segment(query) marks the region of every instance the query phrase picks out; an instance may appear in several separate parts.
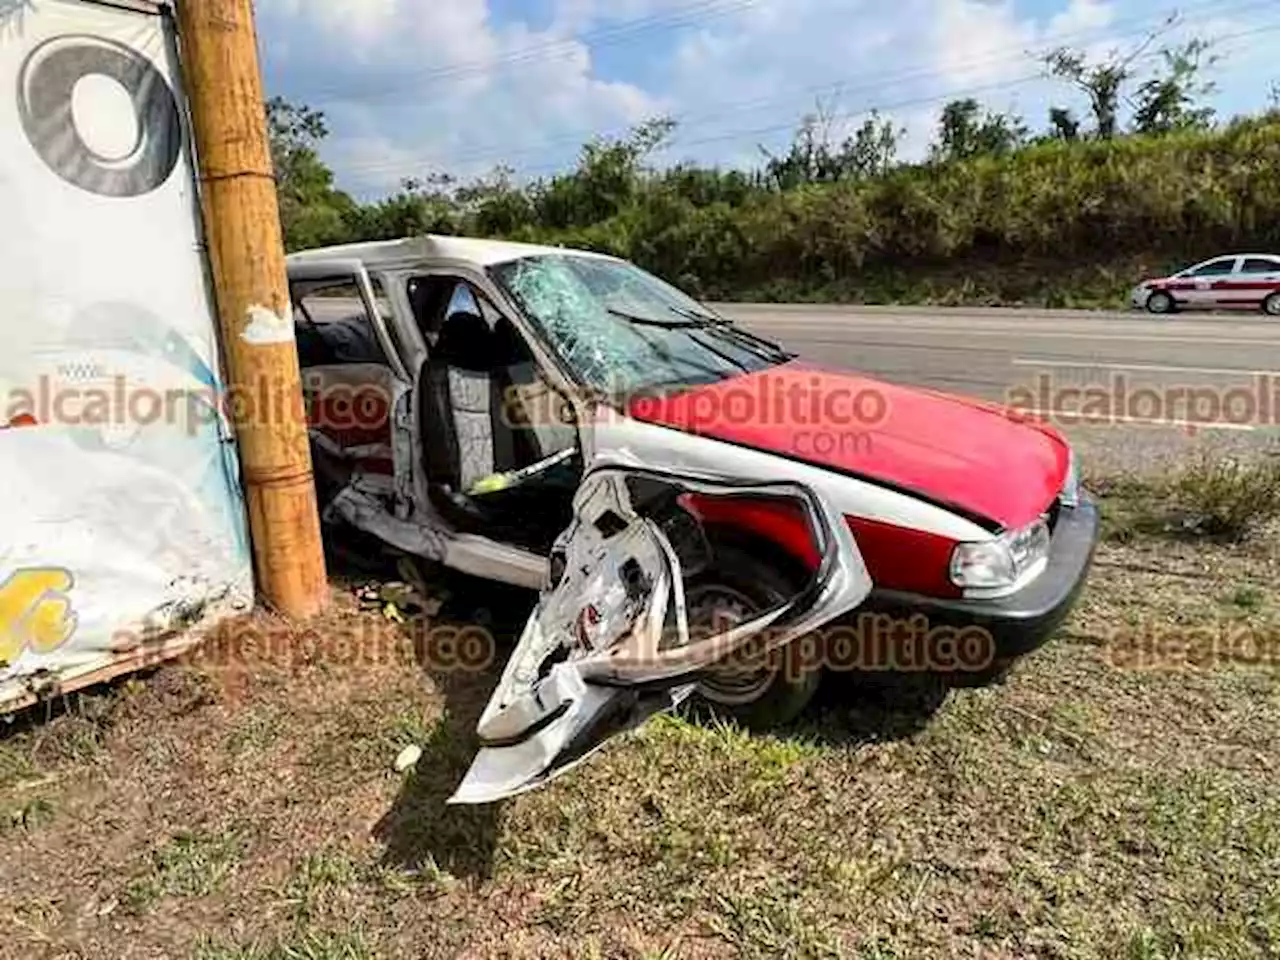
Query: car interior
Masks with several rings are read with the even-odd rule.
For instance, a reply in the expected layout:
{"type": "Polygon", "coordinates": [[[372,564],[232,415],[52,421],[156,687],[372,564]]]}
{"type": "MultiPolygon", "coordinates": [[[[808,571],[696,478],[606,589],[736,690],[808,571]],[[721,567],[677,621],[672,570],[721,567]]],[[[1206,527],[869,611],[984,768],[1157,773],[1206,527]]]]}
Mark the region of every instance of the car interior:
{"type": "Polygon", "coordinates": [[[419,426],[427,458],[426,473],[432,506],[457,530],[545,553],[572,519],[572,500],[580,481],[582,468],[576,429],[557,414],[564,408],[540,376],[535,360],[518,329],[466,281],[444,275],[410,279],[409,294],[417,320],[431,349],[417,379],[419,426]]]}
{"type": "MultiPolygon", "coordinates": [[[[311,419],[310,444],[318,497],[322,508],[352,480],[358,470],[388,478],[394,471],[389,409],[379,411],[386,416],[372,418],[365,410],[365,422],[349,419],[345,423],[317,416],[339,397],[334,387],[347,387],[347,398],[363,388],[373,389],[378,396],[389,396],[394,379],[389,360],[364,310],[359,305],[359,292],[351,277],[335,277],[326,279],[290,282],[290,292],[294,310],[296,343],[311,419]]],[[[379,286],[374,290],[384,314],[390,313],[379,286]]],[[[391,499],[390,485],[385,496],[391,499]]]]}
{"type": "MultiPolygon", "coordinates": [[[[456,530],[545,554],[572,519],[572,499],[580,483],[582,467],[576,429],[565,412],[568,408],[540,375],[537,363],[519,331],[471,283],[454,276],[429,274],[410,278],[406,293],[430,353],[417,374],[415,389],[429,495],[434,509],[456,530]]],[[[387,357],[364,311],[356,307],[348,314],[334,308],[355,298],[354,286],[327,284],[294,284],[298,357],[303,371],[333,370],[336,381],[363,381],[372,368],[390,373],[387,357]]],[[[322,506],[352,479],[356,464],[313,433],[312,449],[322,506]]]]}
{"type": "Polygon", "coordinates": [[[321,324],[310,320],[297,325],[296,332],[300,363],[303,369],[325,366],[356,364],[375,364],[389,366],[389,362],[364,312],[321,324]]]}

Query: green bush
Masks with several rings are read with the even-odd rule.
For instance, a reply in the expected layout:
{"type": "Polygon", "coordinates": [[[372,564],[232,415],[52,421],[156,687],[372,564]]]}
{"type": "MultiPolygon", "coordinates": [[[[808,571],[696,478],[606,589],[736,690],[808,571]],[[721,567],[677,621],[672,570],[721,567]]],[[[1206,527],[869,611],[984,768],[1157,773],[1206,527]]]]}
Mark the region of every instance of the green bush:
{"type": "Polygon", "coordinates": [[[1172,501],[1184,531],[1234,541],[1242,540],[1280,516],[1280,456],[1253,460],[1243,460],[1206,454],[1178,475],[1171,486],[1172,501]]]}
{"type": "Polygon", "coordinates": [[[1108,142],[1041,143],[1008,155],[898,168],[866,180],[803,185],[783,192],[756,186],[736,203],[718,200],[700,206],[685,187],[691,172],[645,175],[627,207],[585,229],[566,231],[534,226],[522,235],[539,241],[587,246],[624,256],[671,279],[689,278],[699,293],[724,296],[768,289],[792,299],[818,289],[852,298],[878,290],[888,299],[935,299],[940,302],[1034,302],[1057,305],[1112,303],[1142,274],[1232,249],[1280,246],[1280,121],[1261,117],[1214,131],[1182,132],[1159,137],[1131,136],[1108,142]],[[1090,275],[1086,289],[1063,287],[1059,278],[1069,273],[1090,275]],[[950,273],[940,290],[935,280],[950,273]],[[1039,276],[1027,282],[1033,264],[1039,276]]]}

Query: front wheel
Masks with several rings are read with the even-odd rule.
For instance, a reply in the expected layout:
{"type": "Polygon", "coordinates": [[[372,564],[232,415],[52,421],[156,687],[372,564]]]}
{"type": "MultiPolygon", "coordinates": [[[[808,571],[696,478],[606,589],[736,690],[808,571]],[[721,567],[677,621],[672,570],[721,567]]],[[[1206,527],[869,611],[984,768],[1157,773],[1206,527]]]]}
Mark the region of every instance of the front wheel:
{"type": "Polygon", "coordinates": [[[1280,316],[1280,291],[1272,293],[1265,298],[1262,305],[1263,313],[1269,316],[1280,316]]]}
{"type": "MultiPolygon", "coordinates": [[[[724,665],[703,680],[694,695],[694,711],[726,717],[756,732],[784,725],[798,718],[814,698],[821,680],[820,669],[789,669],[783,657],[767,657],[724,665]]],[[[686,585],[686,605],[691,632],[723,629],[752,619],[787,602],[803,588],[781,572],[737,547],[716,545],[714,566],[686,585]]]]}
{"type": "Polygon", "coordinates": [[[1155,291],[1148,298],[1146,304],[1146,309],[1153,314],[1168,314],[1173,312],[1175,308],[1175,303],[1171,295],[1163,291],[1155,291]]]}

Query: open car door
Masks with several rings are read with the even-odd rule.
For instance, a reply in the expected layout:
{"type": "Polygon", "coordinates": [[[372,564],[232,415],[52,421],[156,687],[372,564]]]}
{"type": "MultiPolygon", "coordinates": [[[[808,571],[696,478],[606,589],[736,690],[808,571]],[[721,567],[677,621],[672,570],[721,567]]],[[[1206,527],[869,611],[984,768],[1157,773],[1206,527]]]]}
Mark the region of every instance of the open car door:
{"type": "Polygon", "coordinates": [[[676,707],[692,694],[705,672],[742,658],[768,656],[862,605],[872,583],[855,542],[841,516],[814,489],[792,482],[750,482],[664,470],[618,461],[597,461],[587,473],[575,499],[573,524],[558,540],[551,557],[549,576],[538,605],[477,727],[482,747],[450,804],[489,804],[538,787],[583,761],[615,735],[634,729],[656,714],[676,707]],[[680,505],[690,495],[780,498],[801,506],[822,560],[810,583],[797,596],[749,621],[691,631],[684,602],[684,579],[711,559],[699,523],[680,505]]]}

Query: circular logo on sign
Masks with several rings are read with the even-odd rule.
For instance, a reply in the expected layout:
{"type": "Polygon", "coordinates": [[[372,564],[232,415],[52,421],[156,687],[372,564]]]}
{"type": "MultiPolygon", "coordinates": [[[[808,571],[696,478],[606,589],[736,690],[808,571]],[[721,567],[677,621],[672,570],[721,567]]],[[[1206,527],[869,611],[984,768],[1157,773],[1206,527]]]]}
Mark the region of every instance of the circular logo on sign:
{"type": "Polygon", "coordinates": [[[92,36],[73,35],[50,39],[33,50],[24,63],[19,76],[18,106],[25,133],[40,157],[59,177],[89,192],[108,197],[134,197],[153,191],[168,179],[177,162],[181,146],[181,126],[174,92],[151,60],[125,45],[92,36]],[[85,136],[76,123],[77,87],[89,78],[100,91],[105,84],[117,84],[132,106],[136,126],[129,132],[132,143],[106,153],[99,152],[112,137],[85,136]]]}

